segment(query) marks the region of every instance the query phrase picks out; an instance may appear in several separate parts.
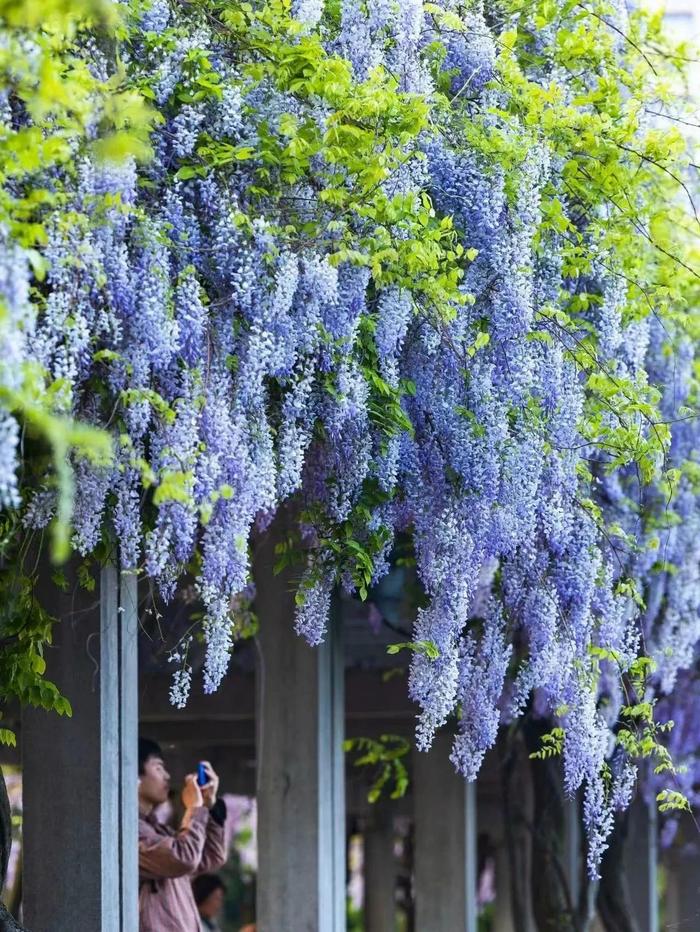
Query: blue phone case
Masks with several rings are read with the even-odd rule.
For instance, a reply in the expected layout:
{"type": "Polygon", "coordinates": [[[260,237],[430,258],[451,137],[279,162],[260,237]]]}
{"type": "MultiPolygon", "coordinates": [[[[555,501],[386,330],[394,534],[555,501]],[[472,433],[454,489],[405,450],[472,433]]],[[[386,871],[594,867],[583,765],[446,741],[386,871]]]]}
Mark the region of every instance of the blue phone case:
{"type": "Polygon", "coordinates": [[[200,787],[205,786],[208,782],[208,776],[204,764],[198,763],[198,769],[197,782],[200,787]]]}

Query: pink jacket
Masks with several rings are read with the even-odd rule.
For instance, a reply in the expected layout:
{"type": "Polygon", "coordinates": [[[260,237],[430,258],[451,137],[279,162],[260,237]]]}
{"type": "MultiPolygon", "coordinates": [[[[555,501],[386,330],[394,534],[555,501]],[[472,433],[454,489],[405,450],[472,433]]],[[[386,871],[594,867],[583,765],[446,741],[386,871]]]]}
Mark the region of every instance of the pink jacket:
{"type": "Polygon", "coordinates": [[[140,892],[139,896],[140,932],[199,932],[200,924],[191,886],[192,877],[205,872],[216,872],[227,860],[229,834],[224,827],[226,808],[221,800],[211,812],[204,806],[194,810],[190,822],[176,833],[153,816],[139,816],[139,868],[140,892]]]}

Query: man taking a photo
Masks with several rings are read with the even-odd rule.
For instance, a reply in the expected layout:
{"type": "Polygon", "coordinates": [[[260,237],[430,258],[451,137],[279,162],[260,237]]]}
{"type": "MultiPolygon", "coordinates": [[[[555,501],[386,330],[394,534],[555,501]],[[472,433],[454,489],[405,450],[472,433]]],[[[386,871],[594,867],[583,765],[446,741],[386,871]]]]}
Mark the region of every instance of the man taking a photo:
{"type": "Polygon", "coordinates": [[[165,767],[160,746],[147,739],[139,739],[139,893],[140,932],[199,932],[200,923],[190,881],[196,874],[217,871],[227,860],[227,840],[225,831],[226,807],[222,800],[216,800],[219,780],[209,763],[203,762],[208,779],[206,785],[199,787],[195,773],[186,776],[181,798],[186,811],[177,833],[157,820],[153,810],[169,799],[170,777],[165,767]]]}

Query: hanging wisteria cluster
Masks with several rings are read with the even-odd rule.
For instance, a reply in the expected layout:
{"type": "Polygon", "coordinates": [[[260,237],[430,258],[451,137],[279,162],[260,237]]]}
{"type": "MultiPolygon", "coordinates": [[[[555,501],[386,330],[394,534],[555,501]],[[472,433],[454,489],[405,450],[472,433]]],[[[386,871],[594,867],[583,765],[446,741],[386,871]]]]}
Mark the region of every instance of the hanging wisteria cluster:
{"type": "MultiPolygon", "coordinates": [[[[60,210],[46,209],[41,279],[33,278],[27,254],[3,232],[0,385],[18,378],[23,363],[39,366],[55,389],[54,410],[112,432],[116,452],[109,466],[75,456],[74,548],[86,556],[113,533],[122,568],[147,572],[168,600],[184,572],[193,572],[204,608],[205,690],[215,691],[226,671],[232,644],[231,603],[250,583],[249,542],[292,499],[301,514],[298,550],[305,563],[295,626],[312,645],[323,640],[332,589],[339,584],[362,595],[389,569],[395,535],[410,533],[426,604],[418,610],[409,689],[419,708],[417,738],[420,749],[459,710],[452,761],[473,780],[501,722],[533,708],[561,724],[566,789],[584,788],[590,866],[597,867],[616,807],[626,805],[633,787],[633,761],[613,749],[623,690],[621,675],[645,651],[660,664],[652,687],[670,693],[681,669],[692,667],[700,629],[699,524],[693,345],[671,281],[692,281],[692,268],[658,247],[660,221],[648,216],[649,200],[673,189],[673,173],[652,170],[679,151],[648,154],[635,43],[623,38],[635,27],[617,7],[595,2],[595,17],[565,4],[423,2],[273,2],[252,7],[210,1],[188,6],[156,0],[147,5],[123,3],[119,55],[94,43],[82,50],[96,79],[106,82],[115,71],[158,112],[150,159],[103,160],[84,147],[53,178],[62,193],[60,210]],[[488,610],[474,617],[475,595],[489,578],[488,610]],[[572,66],[584,55],[595,56],[599,70],[572,66]],[[609,167],[629,200],[621,207],[609,167]]],[[[56,497],[50,478],[18,486],[19,418],[0,406],[0,505],[22,508],[25,525],[40,528],[53,518],[56,497]]],[[[173,702],[184,705],[191,679],[185,658],[173,685],[173,702]]],[[[26,119],[5,100],[5,122],[26,119]]]]}

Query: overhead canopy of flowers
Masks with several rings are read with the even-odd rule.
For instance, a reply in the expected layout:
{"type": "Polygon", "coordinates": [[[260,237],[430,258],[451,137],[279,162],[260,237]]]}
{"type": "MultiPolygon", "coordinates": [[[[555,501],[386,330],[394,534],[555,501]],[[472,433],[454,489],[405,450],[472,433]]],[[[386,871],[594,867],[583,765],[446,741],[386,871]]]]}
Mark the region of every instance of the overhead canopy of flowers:
{"type": "MultiPolygon", "coordinates": [[[[425,598],[418,609],[408,690],[419,707],[417,742],[422,749],[456,711],[460,712],[451,760],[473,780],[502,720],[520,716],[529,702],[558,725],[550,740],[563,754],[566,788],[584,787],[590,866],[596,869],[616,808],[628,802],[638,757],[660,754],[652,696],[672,693],[679,670],[692,668],[700,621],[696,341],[700,266],[690,153],[680,132],[683,50],[669,48],[655,17],[600,0],[403,1],[137,2],[72,10],[55,0],[55,19],[0,2],[7,40],[0,51],[0,236],[0,485],[6,564],[25,531],[52,526],[57,552],[117,553],[121,568],[147,573],[168,600],[185,573],[193,575],[204,607],[205,691],[215,691],[226,671],[232,642],[231,603],[250,583],[249,543],[286,503],[294,503],[299,532],[281,550],[304,565],[295,626],[313,645],[323,640],[331,592],[338,584],[363,596],[389,569],[396,536],[410,540],[425,598]]],[[[172,694],[184,704],[190,680],[186,656],[172,694]]]]}

